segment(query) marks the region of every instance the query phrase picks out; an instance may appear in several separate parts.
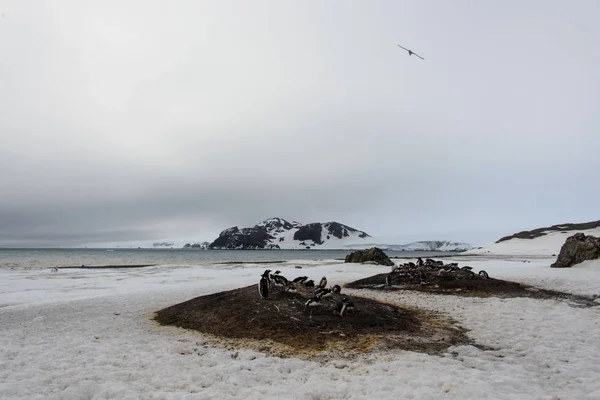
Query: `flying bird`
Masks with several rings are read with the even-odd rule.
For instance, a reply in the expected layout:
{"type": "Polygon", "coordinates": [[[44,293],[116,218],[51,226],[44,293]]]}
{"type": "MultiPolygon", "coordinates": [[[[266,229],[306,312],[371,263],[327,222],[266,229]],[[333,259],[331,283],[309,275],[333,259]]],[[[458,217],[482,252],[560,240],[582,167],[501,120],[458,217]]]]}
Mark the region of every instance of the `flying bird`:
{"type": "Polygon", "coordinates": [[[409,53],[409,57],[410,56],[414,55],[422,59],[423,60],[425,59],[411,50],[403,47],[398,44],[399,47],[405,50],[409,53]]]}

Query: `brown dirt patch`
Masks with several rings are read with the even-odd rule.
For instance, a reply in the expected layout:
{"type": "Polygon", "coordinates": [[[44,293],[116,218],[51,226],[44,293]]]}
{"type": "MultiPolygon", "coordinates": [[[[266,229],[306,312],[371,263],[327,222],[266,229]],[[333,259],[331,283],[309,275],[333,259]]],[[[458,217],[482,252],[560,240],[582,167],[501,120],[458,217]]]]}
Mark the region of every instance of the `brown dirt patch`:
{"type": "Polygon", "coordinates": [[[440,353],[450,346],[469,342],[464,331],[453,326],[451,321],[422,310],[404,308],[362,297],[348,296],[350,301],[355,304],[356,312],[340,316],[338,311],[341,305],[341,294],[334,294],[331,298],[322,300],[323,305],[306,310],[304,304],[312,295],[308,288],[300,287],[296,293],[275,290],[269,294],[269,299],[261,300],[256,285],[199,297],[158,311],[155,318],[161,325],[172,325],[201,332],[212,336],[213,342],[227,346],[253,348],[273,355],[312,358],[326,356],[349,357],[379,349],[388,349],[392,348],[431,353],[440,353]]]}
{"type": "Polygon", "coordinates": [[[598,304],[594,302],[594,298],[582,296],[561,292],[542,289],[514,282],[490,278],[488,279],[467,279],[451,280],[429,279],[427,284],[400,283],[388,286],[385,281],[387,274],[383,273],[362,279],[346,284],[345,287],[356,289],[391,290],[410,290],[442,294],[456,295],[470,297],[486,297],[490,296],[501,297],[528,297],[540,299],[566,300],[571,302],[574,306],[586,307],[597,306],[598,304]]]}

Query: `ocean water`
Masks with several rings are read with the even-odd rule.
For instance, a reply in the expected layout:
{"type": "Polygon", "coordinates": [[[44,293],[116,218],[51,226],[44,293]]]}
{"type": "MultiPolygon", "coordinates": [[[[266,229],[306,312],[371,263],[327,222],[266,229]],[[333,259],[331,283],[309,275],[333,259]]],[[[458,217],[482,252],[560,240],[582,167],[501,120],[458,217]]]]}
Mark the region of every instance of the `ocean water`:
{"type": "MultiPolygon", "coordinates": [[[[213,266],[217,264],[287,262],[296,260],[303,261],[343,260],[352,250],[194,250],[172,249],[0,249],[0,269],[28,269],[77,266],[90,266],[159,265],[167,267],[172,266],[213,266]]],[[[409,259],[419,257],[438,257],[449,253],[437,252],[420,252],[386,251],[387,256],[409,259]]]]}

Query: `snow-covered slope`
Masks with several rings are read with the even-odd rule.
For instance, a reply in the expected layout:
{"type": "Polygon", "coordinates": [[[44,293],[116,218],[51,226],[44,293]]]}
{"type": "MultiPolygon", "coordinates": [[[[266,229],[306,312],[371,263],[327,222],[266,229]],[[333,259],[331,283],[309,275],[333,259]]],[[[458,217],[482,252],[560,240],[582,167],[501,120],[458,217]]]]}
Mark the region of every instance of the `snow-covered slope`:
{"type": "Polygon", "coordinates": [[[480,248],[469,251],[468,254],[503,255],[537,255],[550,256],[558,254],[562,246],[565,242],[567,238],[578,232],[581,232],[587,235],[600,236],[600,227],[592,229],[582,230],[556,231],[546,231],[544,235],[530,239],[514,238],[486,245],[480,248]]]}
{"type": "Polygon", "coordinates": [[[377,241],[377,238],[373,238],[369,242],[362,244],[361,248],[379,247],[383,250],[398,251],[430,251],[453,252],[461,252],[473,249],[473,247],[469,244],[461,242],[441,241],[421,241],[404,244],[388,244],[377,241]]]}
{"type": "Polygon", "coordinates": [[[350,246],[359,246],[370,236],[364,232],[336,222],[302,224],[295,221],[291,223],[281,218],[270,218],[250,228],[231,227],[221,232],[218,238],[209,245],[210,249],[344,249],[350,246]]]}

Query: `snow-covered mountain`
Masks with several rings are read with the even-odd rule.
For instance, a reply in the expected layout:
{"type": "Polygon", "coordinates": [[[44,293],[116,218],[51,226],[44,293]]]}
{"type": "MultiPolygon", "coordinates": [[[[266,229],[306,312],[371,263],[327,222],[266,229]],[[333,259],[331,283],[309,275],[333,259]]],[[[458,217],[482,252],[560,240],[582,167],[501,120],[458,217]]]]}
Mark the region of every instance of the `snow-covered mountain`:
{"type": "Polygon", "coordinates": [[[209,245],[209,249],[344,249],[350,246],[360,246],[370,236],[366,233],[337,222],[311,223],[304,225],[298,222],[289,222],[281,218],[270,218],[250,228],[231,227],[221,232],[218,238],[209,245]]]}
{"type": "Polygon", "coordinates": [[[469,244],[461,242],[443,241],[418,241],[405,244],[385,244],[373,242],[363,244],[360,248],[378,247],[383,250],[398,251],[430,251],[453,252],[463,252],[474,248],[469,244]]]}

